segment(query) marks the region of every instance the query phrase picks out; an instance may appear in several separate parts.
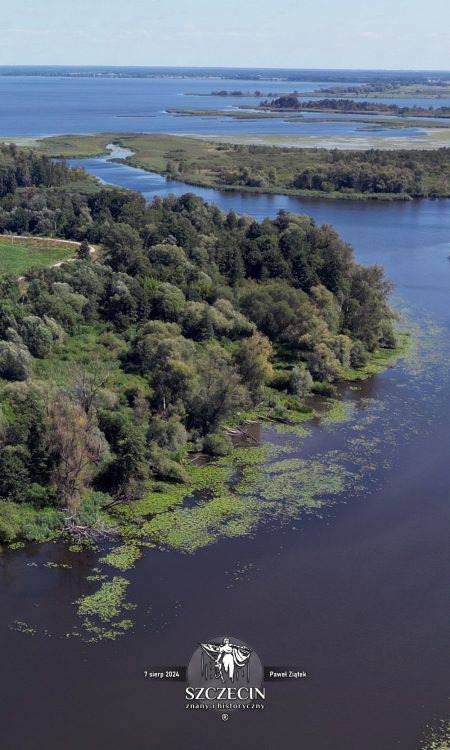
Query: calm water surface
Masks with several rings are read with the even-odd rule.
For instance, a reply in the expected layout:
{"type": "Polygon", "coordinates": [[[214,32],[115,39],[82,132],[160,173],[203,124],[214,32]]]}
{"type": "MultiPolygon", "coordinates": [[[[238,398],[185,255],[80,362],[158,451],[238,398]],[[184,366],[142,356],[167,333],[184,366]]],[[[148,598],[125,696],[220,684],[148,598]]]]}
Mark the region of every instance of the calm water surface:
{"type": "MultiPolygon", "coordinates": [[[[215,90],[269,91],[275,93],[296,89],[301,93],[324,87],[329,84],[317,82],[299,82],[288,84],[284,82],[222,79],[138,78],[70,78],[42,76],[0,77],[0,137],[50,135],[62,133],[125,132],[167,133],[235,134],[354,136],[363,138],[367,136],[367,124],[352,122],[344,116],[336,122],[332,121],[312,122],[308,116],[296,122],[286,122],[282,119],[234,120],[228,117],[178,117],[168,114],[167,110],[176,108],[199,109],[228,109],[234,106],[259,104],[260,97],[212,97],[200,95],[215,90]]],[[[406,136],[416,136],[422,133],[422,129],[406,128],[398,132],[406,136]]],[[[376,131],[379,137],[396,136],[396,131],[385,129],[376,131]]],[[[398,100],[404,105],[417,101],[398,100]]],[[[438,104],[450,104],[443,98],[438,104]]],[[[426,100],[425,106],[430,106],[431,100],[426,100]]]]}
{"type": "MultiPolygon", "coordinates": [[[[87,589],[85,579],[96,559],[85,555],[71,555],[61,544],[4,552],[0,559],[2,676],[0,710],[2,747],[29,750],[117,750],[239,748],[302,750],[417,750],[425,725],[448,714],[450,691],[448,668],[448,636],[450,625],[450,502],[450,372],[449,367],[450,203],[443,201],[380,204],[308,202],[286,197],[227,194],[188,188],[223,208],[264,218],[283,208],[312,215],[319,222],[333,223],[345,239],[353,244],[358,261],[382,263],[396,284],[395,303],[409,319],[417,345],[412,357],[343,395],[355,410],[348,422],[330,427],[314,425],[309,437],[298,443],[297,454],[315,461],[336,450],[344,463],[362,469],[358,492],[345,493],[319,517],[305,516],[260,528],[252,539],[223,541],[191,556],[148,550],[132,572],[128,599],[137,603],[134,632],[111,644],[88,645],[66,636],[77,622],[72,603],[87,589]],[[308,670],[309,678],[298,685],[268,685],[266,711],[234,716],[225,724],[217,714],[194,715],[184,711],[183,685],[152,685],[141,674],[149,665],[185,663],[199,640],[227,632],[251,643],[266,664],[292,664],[308,670]],[[35,626],[38,635],[31,637],[7,628],[16,619],[35,626]],[[31,562],[42,564],[49,558],[56,562],[71,562],[71,570],[30,567],[31,562]],[[248,575],[236,573],[249,564],[248,575]]],[[[128,167],[90,159],[87,168],[108,181],[142,191],[149,198],[160,192],[186,192],[186,187],[128,167]]]]}

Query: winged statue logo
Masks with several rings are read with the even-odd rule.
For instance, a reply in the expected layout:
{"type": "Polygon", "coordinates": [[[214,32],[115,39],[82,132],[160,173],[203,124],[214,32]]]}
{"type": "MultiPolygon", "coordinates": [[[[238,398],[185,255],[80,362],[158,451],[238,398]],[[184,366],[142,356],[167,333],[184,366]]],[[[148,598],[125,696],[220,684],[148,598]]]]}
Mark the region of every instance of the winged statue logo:
{"type": "Polygon", "coordinates": [[[222,643],[200,643],[202,650],[202,663],[201,667],[202,675],[206,675],[211,667],[205,660],[204,655],[206,655],[213,664],[214,673],[215,679],[220,679],[223,684],[226,676],[233,683],[240,678],[238,676],[245,677],[249,683],[250,675],[249,664],[252,651],[248,647],[231,643],[229,637],[224,637],[222,643]]]}
{"type": "Polygon", "coordinates": [[[192,656],[187,668],[186,709],[211,708],[223,711],[246,708],[260,708],[264,706],[265,690],[262,686],[264,675],[264,670],[260,659],[256,652],[240,639],[229,636],[223,636],[199,642],[192,656]]]}

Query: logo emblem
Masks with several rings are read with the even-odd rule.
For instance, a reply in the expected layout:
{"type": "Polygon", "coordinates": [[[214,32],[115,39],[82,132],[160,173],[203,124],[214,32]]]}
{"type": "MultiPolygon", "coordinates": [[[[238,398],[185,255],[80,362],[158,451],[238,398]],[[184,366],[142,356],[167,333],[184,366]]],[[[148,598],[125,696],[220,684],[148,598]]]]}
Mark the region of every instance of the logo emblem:
{"type": "Polygon", "coordinates": [[[205,680],[211,679],[212,675],[212,661],[214,664],[214,679],[219,679],[225,685],[225,675],[233,684],[235,680],[239,681],[239,676],[243,681],[246,675],[247,684],[249,682],[250,674],[249,664],[252,651],[248,647],[238,645],[231,643],[229,637],[224,637],[222,643],[201,643],[200,645],[204,653],[201,655],[201,669],[205,676],[205,680]],[[205,663],[204,654],[209,658],[205,663]]]}
{"type": "Polygon", "coordinates": [[[264,676],[264,669],[256,652],[240,639],[229,636],[224,636],[199,643],[188,665],[187,680],[189,686],[186,690],[186,698],[204,707],[218,710],[257,707],[258,704],[264,703],[265,691],[261,688],[264,676]]]}

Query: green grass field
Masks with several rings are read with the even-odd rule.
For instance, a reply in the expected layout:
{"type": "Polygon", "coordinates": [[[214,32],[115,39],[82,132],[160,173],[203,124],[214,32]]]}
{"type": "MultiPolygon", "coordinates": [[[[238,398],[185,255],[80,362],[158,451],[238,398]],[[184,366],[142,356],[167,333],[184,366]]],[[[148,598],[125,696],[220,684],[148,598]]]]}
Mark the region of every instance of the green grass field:
{"type": "Polygon", "coordinates": [[[55,240],[40,240],[32,238],[23,239],[0,236],[0,274],[8,273],[18,276],[25,274],[33,268],[47,267],[73,257],[77,246],[64,244],[55,240]]]}
{"type": "MultiPolygon", "coordinates": [[[[43,153],[51,157],[64,158],[77,158],[94,157],[104,155],[108,153],[106,147],[110,143],[117,140],[123,134],[117,134],[100,133],[93,135],[62,135],[45,138],[40,138],[29,144],[25,143],[25,146],[29,145],[43,153]]],[[[20,146],[20,140],[16,141],[20,146]]]]}

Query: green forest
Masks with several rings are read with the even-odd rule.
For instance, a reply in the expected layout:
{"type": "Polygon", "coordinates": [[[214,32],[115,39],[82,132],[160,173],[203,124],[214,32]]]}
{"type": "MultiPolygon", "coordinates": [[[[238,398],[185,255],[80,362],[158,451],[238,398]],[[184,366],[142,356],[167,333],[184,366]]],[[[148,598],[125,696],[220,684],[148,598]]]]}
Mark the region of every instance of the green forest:
{"type": "Polygon", "coordinates": [[[261,101],[259,106],[264,109],[304,111],[319,111],[370,114],[382,114],[413,117],[450,117],[450,106],[431,106],[427,107],[417,106],[401,106],[397,104],[387,104],[380,102],[360,101],[344,98],[327,98],[312,100],[301,100],[295,95],[283,95],[274,99],[261,101]]]}
{"type": "Polygon", "coordinates": [[[280,212],[275,220],[254,221],[251,217],[226,214],[191,194],[147,203],[139,193],[94,185],[85,173],[51,161],[47,156],[13,146],[0,146],[0,232],[74,239],[79,245],[76,258],[57,267],[35,268],[21,278],[4,272],[0,277],[0,540],[28,539],[41,541],[68,528],[95,526],[102,514],[140,498],[162,481],[181,485],[188,481],[186,466],[192,453],[200,452],[223,457],[234,448],[223,425],[240,423],[245,415],[263,407],[274,416],[289,418],[289,413],[308,413],[307,399],[311,393],[332,395],[335,383],[367,364],[376,351],[394,349],[396,342],[388,300],[391,287],[380,266],[364,267],[354,261],[351,249],[329,225],[320,226],[306,216],[280,212]]]}

